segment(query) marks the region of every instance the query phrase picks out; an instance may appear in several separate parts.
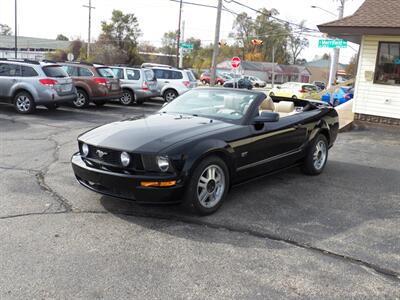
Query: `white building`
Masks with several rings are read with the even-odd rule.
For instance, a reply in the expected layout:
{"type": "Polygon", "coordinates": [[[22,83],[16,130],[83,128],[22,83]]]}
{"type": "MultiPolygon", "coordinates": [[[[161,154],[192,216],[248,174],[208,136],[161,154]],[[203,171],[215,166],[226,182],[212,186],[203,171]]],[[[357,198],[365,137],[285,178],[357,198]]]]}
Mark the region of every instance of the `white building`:
{"type": "Polygon", "coordinates": [[[340,20],[324,24],[318,26],[321,32],[359,44],[360,48],[358,63],[358,68],[355,86],[355,91],[353,111],[356,119],[372,122],[386,123],[396,125],[400,125],[400,18],[399,14],[400,10],[400,0],[366,0],[363,4],[353,15],[340,20]]]}
{"type": "MultiPolygon", "coordinates": [[[[17,58],[25,59],[38,60],[45,59],[45,57],[48,52],[52,52],[58,49],[66,50],[69,47],[70,43],[69,41],[63,41],[48,39],[25,37],[18,37],[17,42],[18,51],[17,52],[17,58]]],[[[14,36],[10,36],[0,35],[0,58],[15,58],[14,36]]]]}

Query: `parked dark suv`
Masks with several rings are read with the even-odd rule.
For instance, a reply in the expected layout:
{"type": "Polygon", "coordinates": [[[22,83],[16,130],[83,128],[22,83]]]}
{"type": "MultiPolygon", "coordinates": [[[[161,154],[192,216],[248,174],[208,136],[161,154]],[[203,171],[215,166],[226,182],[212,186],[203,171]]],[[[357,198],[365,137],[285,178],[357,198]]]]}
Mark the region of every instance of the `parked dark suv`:
{"type": "Polygon", "coordinates": [[[61,64],[63,68],[72,78],[77,89],[77,98],[72,104],[77,108],[83,108],[89,106],[90,102],[92,102],[98,106],[104,105],[107,101],[121,98],[123,94],[119,81],[115,76],[112,70],[107,66],[96,64],[77,62],[66,62],[61,64]]]}
{"type": "Polygon", "coordinates": [[[65,102],[71,102],[77,98],[76,90],[71,79],[65,71],[58,64],[28,60],[6,59],[0,59],[0,101],[13,104],[17,112],[26,114],[34,112],[37,105],[43,105],[50,109],[55,109],[58,104],[65,102]]]}

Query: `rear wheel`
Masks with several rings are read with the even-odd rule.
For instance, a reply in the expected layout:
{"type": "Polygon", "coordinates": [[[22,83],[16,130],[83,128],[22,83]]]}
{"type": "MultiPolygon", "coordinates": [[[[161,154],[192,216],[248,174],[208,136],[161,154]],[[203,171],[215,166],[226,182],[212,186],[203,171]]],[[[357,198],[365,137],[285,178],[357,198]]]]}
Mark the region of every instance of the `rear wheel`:
{"type": "Polygon", "coordinates": [[[77,99],[72,102],[74,107],[77,108],[84,108],[89,106],[89,99],[88,95],[84,90],[80,89],[78,89],[77,92],[77,99]]]}
{"type": "Polygon", "coordinates": [[[166,102],[170,102],[175,99],[178,95],[178,94],[175,90],[169,89],[165,91],[163,97],[166,102]]]}
{"type": "Polygon", "coordinates": [[[298,99],[296,95],[293,95],[292,98],[293,100],[297,100],[298,99]]]}
{"type": "Polygon", "coordinates": [[[274,97],[275,95],[272,91],[269,95],[270,97],[274,97]]]}
{"type": "Polygon", "coordinates": [[[19,92],[14,98],[14,106],[17,112],[23,114],[29,114],[34,112],[36,108],[36,105],[34,101],[32,96],[29,93],[25,92],[19,92]]]}
{"type": "Polygon", "coordinates": [[[200,164],[195,169],[192,175],[184,195],[184,202],[189,209],[199,215],[208,215],[213,213],[219,209],[227,195],[230,182],[228,169],[224,161],[220,158],[216,156],[211,156],[200,162],[200,164]]]}
{"type": "Polygon", "coordinates": [[[336,106],[340,105],[340,101],[337,99],[335,100],[333,105],[336,107],[336,106]]]}
{"type": "Polygon", "coordinates": [[[207,85],[207,81],[206,80],[202,80],[203,85],[207,85]]]}
{"type": "Polygon", "coordinates": [[[127,106],[133,104],[135,101],[135,95],[131,90],[125,89],[123,91],[123,95],[120,99],[120,101],[122,104],[127,106]]]}
{"type": "Polygon", "coordinates": [[[302,170],[305,174],[312,175],[316,175],[321,174],[326,164],[328,157],[328,142],[326,138],[323,134],[319,134],[313,141],[310,146],[308,150],[307,155],[303,163],[302,170]]]}

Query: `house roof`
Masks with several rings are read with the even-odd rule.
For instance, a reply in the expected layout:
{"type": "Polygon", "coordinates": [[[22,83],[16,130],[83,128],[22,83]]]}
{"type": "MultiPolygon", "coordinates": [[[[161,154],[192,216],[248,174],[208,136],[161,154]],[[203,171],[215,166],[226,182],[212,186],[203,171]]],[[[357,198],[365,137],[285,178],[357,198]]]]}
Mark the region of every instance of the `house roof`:
{"type": "MultiPolygon", "coordinates": [[[[323,68],[329,69],[330,67],[330,59],[321,59],[312,61],[306,63],[306,67],[309,69],[310,67],[323,68]]],[[[347,65],[339,63],[338,66],[338,68],[342,69],[346,69],[347,65]]]]}
{"type": "MultiPolygon", "coordinates": [[[[19,36],[17,40],[18,42],[18,48],[27,49],[49,49],[53,50],[58,49],[65,49],[69,47],[71,41],[62,41],[50,39],[27,37],[19,36]]],[[[14,36],[0,35],[0,49],[14,49],[14,36]]]]}
{"type": "Polygon", "coordinates": [[[335,36],[343,38],[353,42],[359,43],[362,35],[368,34],[381,35],[400,35],[400,19],[398,15],[400,8],[400,0],[366,0],[355,13],[351,16],[346,17],[340,20],[318,25],[319,30],[333,36],[335,36]]]}

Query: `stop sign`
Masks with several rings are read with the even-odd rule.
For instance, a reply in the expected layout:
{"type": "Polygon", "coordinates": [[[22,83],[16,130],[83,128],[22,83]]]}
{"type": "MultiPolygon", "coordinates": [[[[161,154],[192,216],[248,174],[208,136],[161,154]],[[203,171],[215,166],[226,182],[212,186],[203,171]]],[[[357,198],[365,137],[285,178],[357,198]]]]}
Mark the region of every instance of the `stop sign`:
{"type": "Polygon", "coordinates": [[[240,67],[241,61],[239,57],[233,57],[231,60],[231,67],[234,69],[236,69],[240,67]]]}

